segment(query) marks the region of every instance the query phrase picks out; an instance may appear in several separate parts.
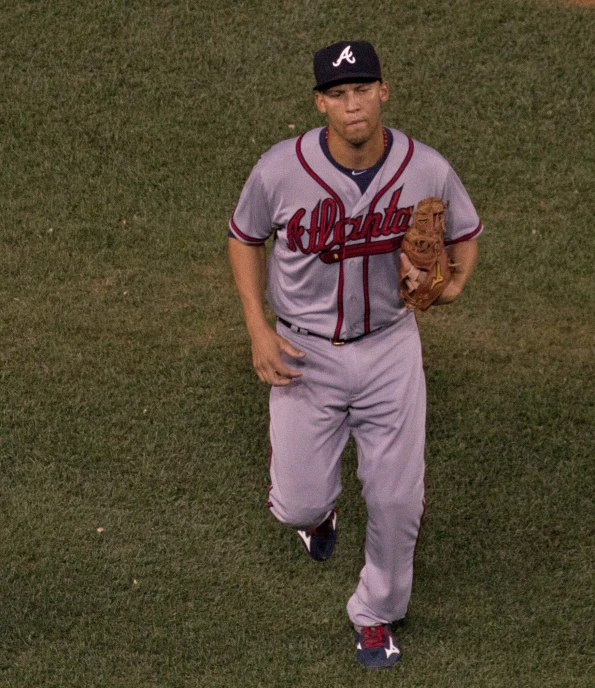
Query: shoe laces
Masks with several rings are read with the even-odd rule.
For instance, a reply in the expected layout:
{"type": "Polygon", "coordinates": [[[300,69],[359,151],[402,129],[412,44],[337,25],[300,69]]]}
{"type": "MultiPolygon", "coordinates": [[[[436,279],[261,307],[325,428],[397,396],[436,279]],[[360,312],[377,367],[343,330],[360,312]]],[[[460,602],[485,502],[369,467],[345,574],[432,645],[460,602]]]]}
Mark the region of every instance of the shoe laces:
{"type": "Polygon", "coordinates": [[[383,647],[386,639],[386,629],[381,625],[377,626],[362,626],[361,631],[362,645],[363,649],[368,649],[374,647],[383,647]]]}

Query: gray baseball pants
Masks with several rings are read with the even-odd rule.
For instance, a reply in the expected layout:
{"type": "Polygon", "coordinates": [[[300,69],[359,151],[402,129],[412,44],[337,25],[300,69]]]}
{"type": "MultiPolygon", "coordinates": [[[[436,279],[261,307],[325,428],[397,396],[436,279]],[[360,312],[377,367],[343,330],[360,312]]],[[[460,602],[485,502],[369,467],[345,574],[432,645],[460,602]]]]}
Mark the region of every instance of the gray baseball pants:
{"type": "Polygon", "coordinates": [[[423,510],[425,419],[425,387],[420,340],[414,315],[408,313],[399,323],[342,346],[333,346],[328,340],[297,333],[278,322],[277,332],[308,355],[302,359],[283,357],[288,366],[303,374],[285,387],[272,387],[270,395],[271,489],[269,497],[272,512],[281,522],[300,528],[316,526],[326,518],[341,490],[341,454],[351,433],[355,438],[358,455],[358,474],[368,514],[364,565],[357,588],[347,604],[348,615],[355,625],[368,626],[389,623],[405,616],[411,594],[414,553],[423,510]]]}

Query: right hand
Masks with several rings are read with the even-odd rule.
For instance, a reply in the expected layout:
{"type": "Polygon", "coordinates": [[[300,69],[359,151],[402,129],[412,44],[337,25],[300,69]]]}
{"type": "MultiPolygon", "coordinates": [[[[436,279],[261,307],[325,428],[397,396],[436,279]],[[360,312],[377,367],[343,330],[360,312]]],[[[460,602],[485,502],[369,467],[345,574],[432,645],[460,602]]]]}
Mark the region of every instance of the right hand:
{"type": "Polygon", "coordinates": [[[306,353],[294,347],[290,342],[279,335],[268,326],[252,337],[252,346],[253,366],[260,380],[274,386],[286,386],[295,378],[300,377],[302,373],[288,368],[281,359],[281,352],[295,358],[303,358],[306,353]]]}

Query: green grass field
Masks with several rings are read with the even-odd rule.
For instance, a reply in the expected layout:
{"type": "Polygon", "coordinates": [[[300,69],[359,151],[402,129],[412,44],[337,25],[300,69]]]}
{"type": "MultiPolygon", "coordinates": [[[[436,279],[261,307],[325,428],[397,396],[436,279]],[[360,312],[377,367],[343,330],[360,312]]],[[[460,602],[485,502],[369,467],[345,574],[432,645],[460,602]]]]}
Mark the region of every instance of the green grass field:
{"type": "Polygon", "coordinates": [[[0,687],[5,688],[78,687],[145,688],[321,686],[331,688],[398,685],[410,688],[586,688],[594,685],[593,467],[595,299],[593,295],[595,140],[595,9],[539,0],[477,0],[238,2],[115,0],[18,0],[0,7],[0,304],[1,419],[0,440],[0,687]],[[410,614],[397,631],[405,656],[396,671],[369,675],[357,665],[345,606],[363,562],[364,506],[359,494],[353,445],[345,453],[339,546],[331,562],[317,566],[305,556],[295,535],[267,514],[267,391],[251,371],[249,346],[226,258],[226,223],[249,169],[268,146],[322,123],[312,103],[311,54],[343,36],[375,42],[393,90],[384,120],[443,152],[461,176],[486,225],[478,268],[460,301],[420,316],[428,384],[427,515],[421,538],[410,614]]]}

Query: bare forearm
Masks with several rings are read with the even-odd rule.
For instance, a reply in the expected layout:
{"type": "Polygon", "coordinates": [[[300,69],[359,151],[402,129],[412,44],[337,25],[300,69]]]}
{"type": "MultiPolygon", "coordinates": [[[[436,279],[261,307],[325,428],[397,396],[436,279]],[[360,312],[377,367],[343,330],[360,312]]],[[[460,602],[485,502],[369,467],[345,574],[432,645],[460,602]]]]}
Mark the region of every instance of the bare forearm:
{"type": "Polygon", "coordinates": [[[452,279],[461,290],[472,273],[476,263],[478,254],[478,245],[476,240],[472,240],[454,244],[447,249],[452,266],[452,279]]]}
{"type": "Polygon", "coordinates": [[[229,247],[229,256],[233,274],[243,307],[248,331],[252,338],[255,331],[262,328],[266,323],[266,318],[264,310],[264,299],[266,280],[266,251],[264,246],[252,246],[245,244],[234,238],[230,238],[228,243],[229,247]]]}
{"type": "Polygon", "coordinates": [[[476,263],[478,254],[478,245],[476,240],[472,240],[451,245],[447,250],[452,268],[452,278],[450,283],[440,297],[435,301],[435,305],[444,305],[450,303],[456,299],[462,291],[465,284],[472,273],[476,263]]]}
{"type": "Polygon", "coordinates": [[[275,386],[286,386],[294,379],[301,376],[301,372],[289,368],[281,358],[282,353],[297,359],[303,358],[305,354],[275,332],[267,322],[264,310],[264,302],[266,279],[266,252],[264,246],[249,246],[235,239],[229,238],[229,256],[235,281],[243,306],[248,332],[252,341],[252,355],[254,368],[260,380],[275,386]]]}

